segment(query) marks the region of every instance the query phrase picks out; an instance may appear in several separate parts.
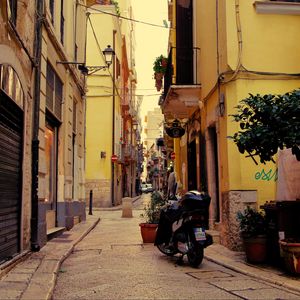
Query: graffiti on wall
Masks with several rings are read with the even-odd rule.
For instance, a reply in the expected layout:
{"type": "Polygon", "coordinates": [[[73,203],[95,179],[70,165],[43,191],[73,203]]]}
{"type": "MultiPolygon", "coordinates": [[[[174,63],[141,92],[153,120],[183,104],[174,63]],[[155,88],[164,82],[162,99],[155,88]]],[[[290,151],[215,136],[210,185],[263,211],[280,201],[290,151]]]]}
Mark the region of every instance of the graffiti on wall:
{"type": "Polygon", "coordinates": [[[268,170],[270,171],[265,171],[264,167],[262,170],[255,173],[255,180],[266,181],[277,181],[278,177],[278,169],[276,168],[275,170],[271,169],[268,170]]]}

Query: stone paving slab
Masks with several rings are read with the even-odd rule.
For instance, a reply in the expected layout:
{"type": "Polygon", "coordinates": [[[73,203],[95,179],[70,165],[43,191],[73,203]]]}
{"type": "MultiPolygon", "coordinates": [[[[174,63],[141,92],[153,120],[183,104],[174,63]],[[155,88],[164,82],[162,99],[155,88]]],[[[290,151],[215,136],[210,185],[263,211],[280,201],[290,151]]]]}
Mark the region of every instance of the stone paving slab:
{"type": "MultiPolygon", "coordinates": [[[[0,279],[0,299],[51,299],[57,275],[61,271],[60,266],[63,261],[73,250],[75,245],[89,233],[100,221],[100,217],[88,215],[86,221],[78,224],[66,234],[51,241],[39,252],[33,253],[24,261],[22,261],[0,279]],[[69,242],[61,242],[67,240],[69,242]]],[[[300,278],[294,278],[272,268],[264,269],[246,263],[244,257],[243,253],[233,252],[220,245],[215,244],[205,249],[205,258],[233,270],[252,277],[261,279],[266,282],[272,283],[300,292],[300,278]]],[[[239,297],[248,297],[252,299],[259,299],[260,293],[247,288],[251,285],[249,281],[245,280],[239,284],[239,290],[235,290],[235,282],[230,279],[230,275],[218,274],[213,275],[220,275],[219,287],[228,289],[231,293],[219,291],[214,294],[214,299],[236,299],[239,297]]],[[[132,244],[129,246],[124,242],[112,245],[116,255],[125,251],[135,252],[138,257],[141,246],[145,250],[153,251],[151,246],[139,244],[132,244]]],[[[98,291],[95,295],[95,290],[104,292],[112,288],[106,283],[97,282],[88,294],[93,299],[97,299],[98,291]]],[[[210,289],[214,287],[208,284],[199,287],[195,293],[195,299],[199,299],[199,291],[203,290],[203,297],[205,297],[205,289],[210,289]]],[[[105,248],[101,249],[90,247],[96,257],[100,254],[105,258],[105,248]]],[[[148,295],[144,294],[142,298],[149,297],[155,299],[159,299],[159,293],[150,290],[148,295]]],[[[134,291],[129,291],[130,299],[140,299],[141,294],[135,294],[134,291]]],[[[278,293],[275,288],[265,289],[260,290],[270,293],[278,293]]],[[[143,285],[145,289],[149,288],[146,282],[138,282],[137,280],[136,284],[143,285]]],[[[288,299],[283,290],[279,297],[288,299]]],[[[150,268],[154,266],[148,265],[141,257],[141,263],[146,265],[150,268]]],[[[197,272],[191,272],[190,277],[197,277],[197,272]]],[[[106,263],[104,260],[101,268],[107,268],[106,263]]],[[[80,252],[80,246],[75,250],[80,252]]],[[[87,264],[92,264],[92,261],[88,261],[87,264]]],[[[161,259],[172,259],[167,257],[161,259]]],[[[126,259],[123,264],[127,264],[126,259]]],[[[189,295],[192,299],[194,295],[189,295]]],[[[110,271],[114,273],[115,269],[110,271]]]]}
{"type": "Polygon", "coordinates": [[[255,265],[251,265],[246,262],[244,257],[245,256],[230,250],[223,246],[218,244],[214,244],[205,249],[205,257],[209,260],[224,266],[228,268],[254,278],[261,279],[267,282],[281,286],[285,287],[296,292],[300,292],[300,277],[294,277],[284,273],[284,272],[270,266],[266,268],[262,266],[255,265]]]}
{"type": "Polygon", "coordinates": [[[72,251],[75,245],[97,225],[100,220],[100,217],[89,216],[88,220],[81,223],[68,232],[68,234],[63,237],[69,241],[67,242],[62,242],[62,237],[55,239],[55,242],[51,241],[46,244],[39,252],[32,253],[26,260],[18,264],[4,276],[0,279],[0,299],[39,299],[51,299],[58,271],[62,262],[72,251]]]}

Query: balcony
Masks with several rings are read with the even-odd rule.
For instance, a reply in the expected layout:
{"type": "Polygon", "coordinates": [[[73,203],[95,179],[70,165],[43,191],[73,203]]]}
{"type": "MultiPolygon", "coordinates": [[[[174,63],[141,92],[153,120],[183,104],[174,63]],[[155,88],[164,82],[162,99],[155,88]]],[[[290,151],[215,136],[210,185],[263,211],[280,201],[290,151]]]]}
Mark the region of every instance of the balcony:
{"type": "Polygon", "coordinates": [[[137,159],[137,152],[134,146],[130,144],[125,144],[123,145],[122,146],[122,154],[123,162],[126,163],[130,162],[138,160],[137,159]]]}
{"type": "Polygon", "coordinates": [[[175,118],[180,119],[188,118],[196,111],[199,106],[201,87],[198,77],[198,72],[197,68],[199,59],[200,52],[200,48],[178,48],[172,47],[168,57],[168,64],[164,79],[164,89],[163,94],[159,103],[165,116],[166,120],[175,118]]]}
{"type": "Polygon", "coordinates": [[[130,102],[128,101],[130,101],[128,93],[128,88],[126,88],[126,92],[124,93],[123,94],[121,100],[121,105],[124,111],[125,111],[129,110],[130,106],[130,102]]]}

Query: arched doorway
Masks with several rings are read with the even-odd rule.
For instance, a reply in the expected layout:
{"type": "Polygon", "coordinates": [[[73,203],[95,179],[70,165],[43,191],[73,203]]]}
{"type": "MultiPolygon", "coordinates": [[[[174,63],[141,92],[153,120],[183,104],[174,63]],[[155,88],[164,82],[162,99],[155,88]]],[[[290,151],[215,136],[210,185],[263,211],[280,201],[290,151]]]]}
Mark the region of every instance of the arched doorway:
{"type": "Polygon", "coordinates": [[[22,202],[22,174],[23,152],[23,142],[24,118],[23,107],[24,95],[18,75],[11,66],[2,64],[0,67],[0,262],[5,261],[10,259],[20,251],[20,221],[22,202]]]}

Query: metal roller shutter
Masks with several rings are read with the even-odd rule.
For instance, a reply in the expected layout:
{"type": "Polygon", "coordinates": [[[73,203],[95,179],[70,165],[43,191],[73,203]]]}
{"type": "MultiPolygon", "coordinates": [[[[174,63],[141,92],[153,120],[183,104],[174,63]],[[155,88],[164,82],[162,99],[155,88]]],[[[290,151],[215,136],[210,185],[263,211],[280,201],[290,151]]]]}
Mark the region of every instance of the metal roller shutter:
{"type": "Polygon", "coordinates": [[[0,90],[0,263],[10,259],[20,251],[20,217],[21,207],[22,185],[22,160],[23,116],[23,111],[4,93],[0,90]]]}

